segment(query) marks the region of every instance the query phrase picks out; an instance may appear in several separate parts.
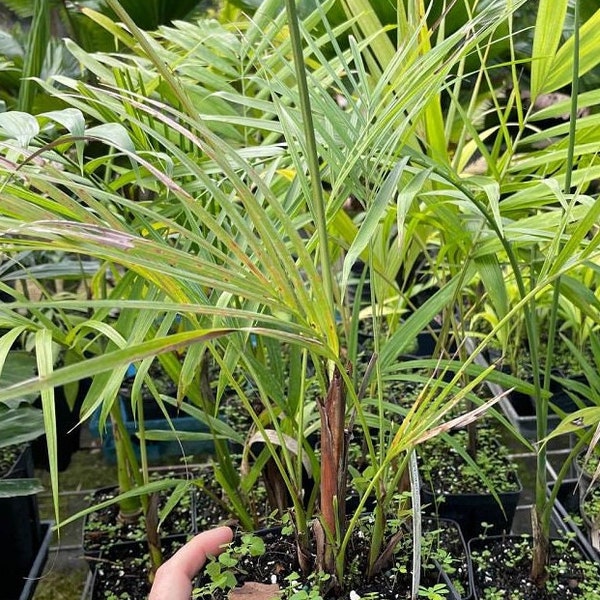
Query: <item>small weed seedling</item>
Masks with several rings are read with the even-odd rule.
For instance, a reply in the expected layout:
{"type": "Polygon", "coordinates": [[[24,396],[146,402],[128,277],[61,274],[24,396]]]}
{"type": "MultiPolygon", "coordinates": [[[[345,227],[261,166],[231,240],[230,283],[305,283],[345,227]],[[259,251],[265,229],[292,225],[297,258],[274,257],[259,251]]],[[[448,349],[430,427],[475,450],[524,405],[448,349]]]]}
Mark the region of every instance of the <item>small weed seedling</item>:
{"type": "Polygon", "coordinates": [[[261,556],[265,551],[264,541],[258,536],[249,533],[241,536],[240,541],[230,545],[218,557],[211,557],[205,568],[205,572],[209,580],[206,584],[193,590],[192,596],[193,600],[204,598],[211,598],[216,590],[226,591],[234,588],[238,583],[236,574],[245,573],[242,565],[245,558],[261,556]]]}

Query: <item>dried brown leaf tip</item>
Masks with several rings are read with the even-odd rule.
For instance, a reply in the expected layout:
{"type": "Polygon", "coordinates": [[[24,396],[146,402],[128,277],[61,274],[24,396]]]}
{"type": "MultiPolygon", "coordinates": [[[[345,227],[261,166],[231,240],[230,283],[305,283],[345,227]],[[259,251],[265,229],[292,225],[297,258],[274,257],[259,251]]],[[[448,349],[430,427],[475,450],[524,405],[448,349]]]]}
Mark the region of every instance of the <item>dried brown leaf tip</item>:
{"type": "Polygon", "coordinates": [[[281,593],[279,585],[275,584],[264,584],[256,582],[246,582],[242,587],[231,590],[228,595],[229,600],[279,600],[281,593]]]}

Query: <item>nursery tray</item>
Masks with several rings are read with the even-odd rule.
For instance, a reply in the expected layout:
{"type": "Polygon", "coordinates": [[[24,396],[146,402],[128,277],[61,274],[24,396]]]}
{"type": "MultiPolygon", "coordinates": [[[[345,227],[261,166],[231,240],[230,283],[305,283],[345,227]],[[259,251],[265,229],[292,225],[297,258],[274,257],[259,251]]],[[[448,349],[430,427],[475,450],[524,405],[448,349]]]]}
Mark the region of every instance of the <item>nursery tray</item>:
{"type": "MultiPolygon", "coordinates": [[[[501,398],[499,402],[501,409],[510,422],[516,427],[523,437],[530,440],[537,440],[537,419],[535,413],[535,409],[532,398],[528,395],[513,391],[509,394],[501,398]]],[[[548,430],[549,432],[556,428],[560,422],[560,417],[553,412],[549,412],[548,417],[548,430]]],[[[487,384],[493,394],[503,393],[500,387],[496,390],[492,389],[493,384],[489,382],[487,384]]]]}
{"type": "MultiPolygon", "coordinates": [[[[529,566],[527,561],[518,560],[510,562],[507,547],[513,542],[520,544],[526,539],[532,544],[534,539],[530,536],[511,535],[482,537],[471,539],[468,544],[470,555],[475,551],[487,550],[488,554],[483,561],[485,565],[485,571],[481,574],[473,559],[474,591],[474,600],[483,600],[488,597],[489,588],[501,588],[500,594],[493,597],[509,598],[526,598],[533,584],[529,579],[529,566]],[[512,594],[514,586],[518,586],[519,593],[512,594]]],[[[569,548],[566,548],[564,535],[559,535],[553,538],[562,542],[558,548],[559,555],[553,562],[555,568],[556,586],[561,585],[566,588],[570,583],[567,573],[571,573],[572,568],[574,579],[576,573],[585,580],[589,575],[586,571],[578,571],[574,564],[566,564],[575,551],[581,552],[581,557],[595,568],[594,561],[587,557],[577,540],[569,540],[569,548]]],[[[548,596],[544,592],[543,597],[547,597],[555,599],[564,598],[565,589],[560,594],[560,588],[554,586],[552,590],[547,590],[548,596]]],[[[576,591],[571,597],[580,596],[576,591]]],[[[535,594],[536,598],[543,595],[535,594]]],[[[585,591],[581,597],[585,597],[585,591]]]]}
{"type": "Polygon", "coordinates": [[[52,537],[52,528],[53,522],[44,520],[41,524],[42,533],[41,542],[35,559],[27,576],[24,580],[24,585],[20,595],[18,596],[18,600],[30,600],[33,598],[37,585],[45,566],[52,537]]]}

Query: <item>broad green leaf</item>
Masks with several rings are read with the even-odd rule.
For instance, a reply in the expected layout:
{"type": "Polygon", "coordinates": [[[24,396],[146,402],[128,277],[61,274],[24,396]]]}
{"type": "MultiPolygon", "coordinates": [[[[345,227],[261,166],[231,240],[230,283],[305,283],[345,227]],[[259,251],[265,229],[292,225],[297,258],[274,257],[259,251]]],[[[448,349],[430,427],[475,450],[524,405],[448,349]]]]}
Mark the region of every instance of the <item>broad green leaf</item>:
{"type": "MultiPolygon", "coordinates": [[[[48,330],[40,330],[38,334],[39,346],[44,349],[38,361],[39,378],[21,383],[0,391],[0,401],[16,397],[22,393],[30,393],[36,391],[48,391],[57,386],[62,385],[120,367],[126,367],[133,362],[165,352],[170,352],[184,348],[190,344],[209,340],[228,335],[232,330],[227,328],[217,330],[201,330],[174,334],[161,339],[152,339],[139,344],[95,357],[76,364],[72,364],[53,371],[44,363],[40,366],[41,359],[47,360],[51,358],[50,351],[51,337],[48,330]]],[[[47,425],[47,431],[52,426],[53,422],[47,425]]]]}
{"type": "Polygon", "coordinates": [[[160,509],[159,518],[160,518],[159,527],[161,525],[171,512],[185,496],[193,492],[193,482],[185,480],[187,481],[179,483],[170,494],[167,503],[160,509]]]}
{"type": "MultiPolygon", "coordinates": [[[[234,442],[243,444],[247,432],[240,433],[228,424],[226,420],[209,415],[204,411],[188,403],[184,403],[178,406],[182,413],[192,416],[200,422],[206,424],[216,436],[220,437],[227,438],[234,442]]],[[[164,402],[172,406],[177,406],[177,403],[166,397],[164,402]]]]}
{"type": "Polygon", "coordinates": [[[50,3],[46,0],[34,0],[34,11],[27,38],[27,47],[24,59],[21,81],[18,92],[17,107],[20,111],[32,112],[37,89],[37,85],[34,79],[41,75],[50,47],[49,43],[51,34],[50,3]]]}
{"type": "Polygon", "coordinates": [[[2,479],[0,482],[0,498],[10,498],[18,496],[24,496],[36,494],[40,492],[44,489],[39,480],[35,479],[2,479]]]}
{"type": "Polygon", "coordinates": [[[128,131],[121,123],[105,123],[103,124],[94,126],[86,129],[85,132],[86,136],[92,137],[101,140],[110,145],[112,145],[125,150],[131,153],[135,153],[135,147],[128,131]]]}
{"type": "MultiPolygon", "coordinates": [[[[559,270],[576,255],[578,251],[582,246],[583,241],[594,231],[598,219],[600,215],[600,203],[596,201],[592,201],[590,205],[586,206],[588,211],[579,215],[575,222],[576,227],[569,237],[568,241],[561,249],[559,253],[555,258],[552,265],[552,270],[559,270]]],[[[599,240],[596,236],[595,243],[597,246],[599,240]]],[[[588,246],[587,250],[588,254],[592,250],[588,246]]]]}
{"type": "Polygon", "coordinates": [[[66,259],[56,263],[44,263],[18,270],[13,271],[2,277],[3,281],[14,281],[29,277],[36,280],[60,279],[61,280],[80,280],[86,277],[91,277],[97,273],[100,266],[99,261],[74,261],[66,259]]]}
{"type": "Polygon", "coordinates": [[[23,406],[5,411],[0,409],[0,448],[32,441],[40,436],[44,434],[44,424],[42,411],[31,407],[23,406]]]}
{"type": "Polygon", "coordinates": [[[405,226],[407,217],[411,206],[416,196],[421,190],[423,186],[432,172],[432,169],[428,168],[417,173],[400,191],[398,195],[396,211],[396,218],[398,233],[398,239],[397,244],[400,248],[404,247],[405,239],[405,226]]]}
{"type": "Polygon", "coordinates": [[[369,44],[368,63],[373,75],[381,73],[394,58],[395,50],[390,38],[387,33],[374,9],[374,5],[370,2],[363,0],[343,0],[343,6],[348,18],[353,18],[358,17],[358,25],[361,31],[363,39],[369,39],[369,44]]]}
{"type": "Polygon", "coordinates": [[[23,351],[16,351],[12,349],[15,342],[26,330],[26,326],[16,326],[5,333],[0,339],[0,381],[4,386],[10,382],[20,381],[32,376],[35,368],[35,359],[29,354],[23,351]]]}
{"type": "MultiPolygon", "coordinates": [[[[8,331],[0,340],[0,387],[7,387],[18,384],[34,377],[36,364],[34,355],[24,350],[16,350],[12,349],[15,339],[22,335],[24,331],[22,326],[18,326],[8,331]]],[[[25,401],[29,403],[35,399],[36,394],[23,396],[14,400],[21,402],[25,401]]]]}
{"type": "Polygon", "coordinates": [[[500,187],[498,182],[489,177],[478,176],[476,175],[469,178],[469,182],[482,189],[486,196],[488,201],[488,204],[499,232],[502,235],[504,230],[499,206],[500,198],[500,187]]]}
{"type": "Polygon", "coordinates": [[[219,435],[208,432],[186,431],[177,429],[175,430],[151,430],[149,429],[144,431],[143,436],[146,440],[153,441],[172,441],[189,442],[212,441],[216,439],[222,439],[226,440],[231,439],[224,435],[219,435]]]}
{"type": "MultiPolygon", "coordinates": [[[[438,291],[404,321],[390,337],[386,342],[381,352],[380,363],[382,369],[388,368],[400,355],[410,348],[419,333],[427,328],[431,321],[446,307],[450,305],[457,292],[457,286],[463,282],[462,277],[457,276],[451,280],[438,291]]],[[[468,281],[474,270],[469,267],[465,281],[468,281]]]]}
{"type": "Polygon", "coordinates": [[[115,40],[118,40],[131,49],[135,43],[132,37],[124,28],[114,21],[107,15],[84,6],[81,10],[89,19],[95,22],[114,36],[115,40]]]}
{"type": "Polygon", "coordinates": [[[0,129],[1,133],[10,138],[15,139],[22,148],[27,148],[32,140],[39,134],[39,126],[36,118],[28,113],[18,111],[0,112],[0,129]]]}
{"type": "Polygon", "coordinates": [[[566,275],[562,275],[560,279],[560,292],[564,297],[568,299],[581,310],[583,314],[596,321],[600,312],[600,301],[589,287],[582,282],[573,277],[566,275]]]}
{"type": "Polygon", "coordinates": [[[181,480],[169,478],[151,482],[134,488],[115,497],[86,508],[69,517],[62,522],[57,522],[57,530],[71,523],[76,521],[89,514],[114,505],[128,499],[146,496],[174,488],[181,484],[181,480]]]}
{"type": "Polygon", "coordinates": [[[66,37],[65,42],[66,47],[82,66],[88,69],[97,76],[101,78],[105,81],[113,81],[113,73],[93,54],[86,52],[72,40],[66,37]]]}
{"type": "Polygon", "coordinates": [[[551,433],[547,436],[546,440],[550,440],[563,435],[578,432],[585,428],[596,426],[600,423],[600,407],[593,406],[581,409],[567,415],[551,433]]]}
{"type": "MultiPolygon", "coordinates": [[[[8,59],[19,59],[24,57],[24,49],[14,37],[13,35],[6,31],[0,31],[0,55],[8,59]]],[[[10,63],[5,63],[5,68],[16,68],[10,63]]]]}
{"type": "Polygon", "coordinates": [[[40,116],[56,122],[63,126],[75,138],[82,138],[76,139],[75,143],[79,164],[83,169],[83,151],[85,143],[83,139],[85,131],[85,118],[80,110],[73,108],[64,108],[66,109],[42,113],[40,116]]]}

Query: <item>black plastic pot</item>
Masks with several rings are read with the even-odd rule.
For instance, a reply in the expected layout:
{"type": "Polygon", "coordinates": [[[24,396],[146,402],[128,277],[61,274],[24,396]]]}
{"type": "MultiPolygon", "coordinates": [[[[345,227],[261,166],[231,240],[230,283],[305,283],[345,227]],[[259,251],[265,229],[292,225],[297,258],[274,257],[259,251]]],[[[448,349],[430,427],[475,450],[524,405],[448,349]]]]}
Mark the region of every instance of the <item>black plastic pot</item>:
{"type": "MultiPolygon", "coordinates": [[[[151,586],[148,582],[148,575],[147,562],[140,566],[140,559],[147,555],[147,544],[140,542],[133,542],[101,551],[99,559],[95,562],[93,570],[88,574],[81,600],[103,600],[107,597],[107,593],[114,594],[115,598],[120,597],[120,591],[114,587],[125,583],[132,583],[134,588],[128,597],[137,598],[147,598],[151,586]]],[[[163,547],[164,559],[170,558],[178,548],[182,546],[187,540],[187,535],[173,537],[164,541],[163,547]]]]}
{"type": "Polygon", "coordinates": [[[497,493],[497,499],[490,493],[444,494],[444,502],[437,502],[437,496],[428,484],[424,484],[421,489],[423,505],[427,505],[425,510],[442,518],[450,519],[457,522],[467,540],[485,533],[492,535],[510,532],[522,489],[521,481],[514,472],[511,476],[516,487],[515,491],[497,493]],[[485,522],[486,526],[481,525],[485,522]]]}
{"type": "Polygon", "coordinates": [[[438,561],[433,559],[440,573],[440,577],[443,583],[445,583],[450,593],[449,597],[464,600],[468,600],[472,599],[474,595],[472,566],[469,555],[467,545],[462,530],[457,522],[450,519],[425,519],[423,523],[424,530],[435,530],[441,525],[455,529],[456,533],[460,540],[464,554],[464,567],[466,570],[466,591],[462,596],[458,591],[450,575],[446,572],[438,561]]]}
{"type": "Polygon", "coordinates": [[[586,502],[589,500],[594,508],[594,514],[599,498],[600,488],[593,486],[591,486],[580,499],[580,512],[587,535],[587,536],[592,547],[596,552],[600,552],[600,521],[597,516],[594,518],[587,509],[586,502]]]}
{"type": "MultiPolygon", "coordinates": [[[[530,395],[514,390],[508,393],[497,384],[486,380],[486,384],[492,395],[500,397],[498,404],[505,415],[522,436],[529,440],[537,440],[537,420],[534,400],[530,395]]],[[[578,409],[578,406],[560,382],[553,378],[550,383],[551,396],[549,400],[550,407],[547,424],[549,432],[555,429],[562,419],[556,411],[561,411],[565,413],[570,413],[578,409]]],[[[476,362],[483,366],[488,366],[493,357],[481,355],[476,362]]],[[[580,400],[585,403],[585,399],[580,400]]]]}
{"type": "MultiPolygon", "coordinates": [[[[499,589],[498,597],[510,597],[511,589],[506,589],[506,582],[512,580],[511,571],[515,566],[526,570],[515,573],[515,578],[519,586],[528,581],[528,564],[517,560],[508,566],[509,557],[506,553],[505,546],[500,547],[495,544],[499,542],[522,544],[527,538],[531,544],[532,536],[509,536],[490,536],[471,539],[468,543],[469,552],[472,557],[474,551],[488,551],[490,559],[486,560],[487,565],[492,561],[497,565],[500,581],[494,581],[492,573],[480,571],[477,561],[473,560],[474,592],[474,600],[484,600],[484,593],[491,588],[499,589]],[[500,595],[503,591],[504,595],[500,595]]],[[[550,561],[557,565],[562,577],[561,585],[570,589],[577,586],[577,581],[573,581],[573,575],[587,576],[588,570],[581,571],[569,565],[569,560],[578,554],[588,562],[590,569],[598,568],[594,560],[589,558],[576,540],[569,540],[559,537],[561,544],[560,554],[550,561]]],[[[562,600],[563,596],[558,589],[552,597],[562,600]]],[[[527,590],[522,592],[527,594],[527,590]]]]}
{"type": "Polygon", "coordinates": [[[573,466],[577,480],[579,481],[578,489],[581,500],[592,486],[596,487],[600,486],[600,478],[594,478],[594,468],[588,468],[590,464],[586,464],[586,457],[587,449],[580,452],[575,458],[573,462],[573,466]]]}
{"type": "MultiPolygon", "coordinates": [[[[581,483],[578,479],[568,479],[561,482],[553,508],[553,518],[557,528],[572,532],[585,554],[591,559],[600,562],[600,552],[594,548],[591,543],[585,528],[579,525],[581,517],[580,505],[581,501],[579,490],[581,483]]],[[[550,485],[548,492],[550,494],[550,485]]]]}
{"type": "MultiPolygon", "coordinates": [[[[499,403],[502,410],[509,420],[518,430],[523,437],[530,440],[537,440],[537,421],[533,399],[528,395],[513,390],[510,394],[500,399],[499,403]]],[[[560,422],[560,417],[553,412],[549,412],[548,417],[548,431],[552,431],[560,422]]]]}
{"type": "MultiPolygon", "coordinates": [[[[5,498],[0,498],[0,563],[3,574],[0,583],[0,597],[4,600],[12,600],[20,597],[24,579],[29,573],[44,539],[39,516],[38,504],[36,495],[28,495],[5,498]]],[[[33,478],[33,460],[30,446],[26,446],[11,469],[2,479],[33,478]]]]}

